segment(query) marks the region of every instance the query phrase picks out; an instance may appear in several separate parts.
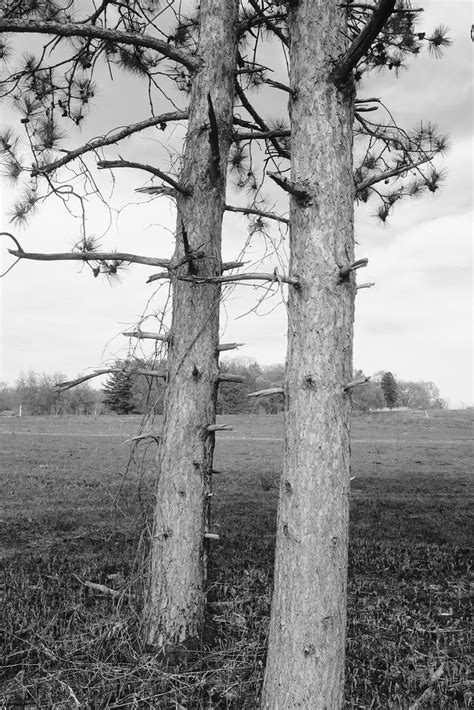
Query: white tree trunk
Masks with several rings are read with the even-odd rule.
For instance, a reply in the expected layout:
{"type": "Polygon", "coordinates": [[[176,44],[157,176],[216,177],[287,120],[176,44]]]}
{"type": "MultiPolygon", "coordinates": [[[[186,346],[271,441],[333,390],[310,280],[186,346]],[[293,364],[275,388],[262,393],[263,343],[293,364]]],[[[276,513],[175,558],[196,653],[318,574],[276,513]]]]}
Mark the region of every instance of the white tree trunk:
{"type": "Polygon", "coordinates": [[[354,275],[341,284],[338,269],[353,261],[353,215],[352,136],[353,104],[352,86],[344,93],[336,88],[329,73],[345,45],[345,12],[331,0],[301,0],[289,10],[291,86],[294,92],[291,102],[291,180],[309,192],[309,201],[291,197],[290,220],[291,275],[301,279],[301,290],[290,288],[286,388],[285,451],[278,514],[276,559],[268,654],[262,702],[264,710],[336,710],[342,707],[343,696],[350,461],[350,396],[342,388],[352,377],[353,308],[355,291],[354,275]]]}
{"type": "MultiPolygon", "coordinates": [[[[204,536],[209,524],[209,499],[215,433],[207,432],[207,427],[215,422],[216,398],[218,383],[218,353],[220,284],[197,285],[174,278],[173,283],[173,315],[168,360],[168,380],[162,441],[159,451],[155,509],[148,590],[144,613],[147,644],[163,649],[200,637],[205,603],[206,559],[206,541],[204,536]]],[[[203,0],[201,4],[199,48],[198,53],[202,62],[192,83],[187,139],[180,183],[192,191],[191,197],[180,194],[177,201],[176,258],[184,257],[186,241],[191,249],[205,252],[205,258],[193,261],[198,276],[221,276],[221,229],[225,200],[226,172],[232,125],[236,52],[236,27],[238,0],[203,0]],[[217,136],[212,127],[212,110],[217,120],[217,136]]],[[[176,271],[176,275],[189,276],[190,268],[186,264],[176,271]]]]}

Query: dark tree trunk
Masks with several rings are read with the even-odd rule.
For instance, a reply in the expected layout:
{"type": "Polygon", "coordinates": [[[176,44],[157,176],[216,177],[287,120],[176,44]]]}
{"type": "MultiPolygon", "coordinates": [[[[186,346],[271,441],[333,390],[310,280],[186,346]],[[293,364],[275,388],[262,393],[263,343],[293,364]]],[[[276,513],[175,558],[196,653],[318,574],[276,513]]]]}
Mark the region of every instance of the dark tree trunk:
{"type": "Polygon", "coordinates": [[[147,597],[145,607],[146,642],[162,649],[199,637],[201,629],[205,600],[207,544],[205,537],[209,524],[209,499],[215,434],[207,431],[207,427],[215,422],[216,398],[218,383],[218,353],[220,284],[197,285],[177,278],[181,276],[219,276],[221,272],[221,230],[225,199],[226,173],[232,125],[236,47],[237,0],[202,0],[200,15],[199,55],[202,63],[193,79],[183,168],[180,180],[192,193],[190,197],[180,194],[177,199],[176,259],[198,250],[205,253],[205,258],[197,259],[179,268],[173,280],[173,315],[168,360],[168,380],[162,440],[159,451],[155,510],[147,597]]]}
{"type": "Polygon", "coordinates": [[[337,2],[302,0],[289,11],[291,88],[295,90],[291,103],[291,179],[309,194],[309,200],[291,197],[290,217],[291,275],[300,277],[301,290],[290,289],[289,308],[284,469],[281,484],[278,516],[276,562],[267,665],[263,693],[263,708],[274,710],[310,709],[335,710],[342,707],[345,635],[350,447],[350,397],[342,388],[351,379],[352,365],[353,315],[355,288],[353,275],[341,283],[338,269],[353,261],[353,211],[352,138],[353,98],[351,85],[343,91],[337,89],[330,75],[334,62],[344,51],[345,16],[337,2]]]}

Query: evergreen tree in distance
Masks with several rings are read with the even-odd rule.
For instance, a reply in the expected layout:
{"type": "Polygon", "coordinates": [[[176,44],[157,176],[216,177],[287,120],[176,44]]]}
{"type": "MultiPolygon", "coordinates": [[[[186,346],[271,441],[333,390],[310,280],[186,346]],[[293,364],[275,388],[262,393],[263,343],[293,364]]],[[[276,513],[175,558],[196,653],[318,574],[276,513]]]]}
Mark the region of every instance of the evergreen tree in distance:
{"type": "Polygon", "coordinates": [[[388,407],[391,409],[395,406],[398,400],[398,389],[396,381],[392,373],[387,371],[383,376],[381,382],[381,387],[388,407]]]}
{"type": "Polygon", "coordinates": [[[131,374],[123,369],[111,374],[107,380],[103,388],[104,398],[104,403],[109,410],[121,415],[129,414],[133,410],[132,395],[132,378],[131,374]]]}

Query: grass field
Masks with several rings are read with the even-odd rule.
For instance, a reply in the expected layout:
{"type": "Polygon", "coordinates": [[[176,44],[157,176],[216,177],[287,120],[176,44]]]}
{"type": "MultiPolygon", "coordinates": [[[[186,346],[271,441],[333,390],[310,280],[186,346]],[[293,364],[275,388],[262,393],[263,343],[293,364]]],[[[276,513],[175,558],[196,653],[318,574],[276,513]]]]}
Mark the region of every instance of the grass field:
{"type": "MultiPolygon", "coordinates": [[[[203,650],[170,660],[166,666],[141,648],[138,637],[143,514],[151,497],[154,444],[140,444],[130,466],[130,438],[138,431],[139,417],[0,419],[0,475],[3,494],[0,533],[3,574],[2,586],[4,662],[0,690],[4,708],[71,708],[256,709],[262,681],[269,610],[277,496],[283,440],[282,419],[278,416],[222,416],[235,429],[218,434],[216,452],[213,527],[221,536],[212,549],[207,632],[203,650]],[[116,598],[84,585],[87,580],[121,591],[116,598]]],[[[472,412],[402,413],[356,415],[353,420],[349,592],[349,619],[347,649],[346,707],[367,709],[468,708],[473,702],[473,683],[469,676],[469,575],[471,566],[472,510],[472,412]]]]}

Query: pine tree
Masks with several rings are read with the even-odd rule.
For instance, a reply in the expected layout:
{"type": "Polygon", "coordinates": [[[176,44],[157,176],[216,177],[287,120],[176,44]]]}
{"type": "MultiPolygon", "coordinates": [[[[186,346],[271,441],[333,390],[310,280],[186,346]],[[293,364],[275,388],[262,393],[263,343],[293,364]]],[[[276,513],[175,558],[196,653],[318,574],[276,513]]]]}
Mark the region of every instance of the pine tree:
{"type": "MultiPolygon", "coordinates": [[[[350,3],[267,0],[201,0],[199,13],[184,17],[179,3],[108,1],[86,12],[83,2],[2,2],[1,32],[53,34],[40,57],[27,56],[2,84],[18,108],[32,160],[24,161],[18,137],[5,129],[0,137],[5,166],[13,182],[27,180],[11,215],[19,225],[51,195],[66,200],[61,171],[77,165],[78,190],[89,196],[95,170],[137,170],[152,181],[138,189],[152,199],[172,199],[176,205],[175,253],[171,259],[100,251],[83,218],[81,238],[71,254],[30,254],[17,241],[12,253],[19,259],[73,259],[90,266],[94,276],[114,276],[124,264],[139,263],[163,269],[148,281],[172,283],[173,314],[170,331],[146,335],[136,331],[129,337],[150,337],[167,344],[167,387],[164,422],[157,459],[157,487],[144,625],[148,644],[163,649],[199,636],[203,618],[211,486],[217,388],[223,377],[219,370],[218,353],[235,346],[218,343],[221,284],[252,280],[288,291],[288,352],[285,381],[286,437],[278,519],[275,584],[263,700],[264,708],[342,707],[346,591],[352,334],[357,272],[368,260],[354,258],[354,201],[377,201],[376,214],[383,224],[401,199],[437,191],[443,174],[432,162],[447,146],[430,123],[411,131],[398,127],[390,110],[374,122],[366,114],[385,111],[380,100],[357,95],[358,80],[372,70],[396,71],[425,44],[436,54],[449,43],[444,27],[430,34],[416,32],[417,11],[406,2],[350,3]],[[95,95],[94,70],[103,57],[111,74],[119,68],[129,72],[147,88],[151,114],[134,124],[118,127],[71,150],[60,150],[64,126],[82,126],[95,95]],[[287,274],[279,266],[270,273],[233,271],[243,263],[222,263],[221,239],[223,211],[245,214],[249,220],[249,239],[262,239],[267,253],[276,253],[268,225],[290,226],[290,260],[287,274]],[[183,152],[166,173],[157,154],[146,164],[123,158],[130,137],[145,131],[157,132],[187,120],[183,152]],[[252,90],[279,92],[290,105],[288,118],[266,116],[253,105],[252,90]],[[270,179],[289,200],[289,216],[276,214],[262,194],[270,179]],[[271,59],[278,68],[289,66],[287,81],[277,81],[267,69],[268,54],[261,56],[262,36],[273,38],[271,59]],[[250,199],[250,204],[228,205],[226,198],[227,165],[236,183],[250,199]],[[170,111],[158,115],[153,108],[172,84],[170,111]],[[264,146],[264,161],[259,160],[255,145],[264,146]]],[[[9,43],[2,41],[1,57],[9,56],[9,43]]]]}
{"type": "Polygon", "coordinates": [[[111,374],[104,385],[103,390],[104,395],[103,400],[108,409],[120,415],[125,415],[133,411],[132,394],[132,376],[130,372],[123,368],[123,364],[117,362],[118,371],[111,374]]]}
{"type": "Polygon", "coordinates": [[[398,400],[398,389],[396,381],[392,373],[387,371],[383,376],[381,382],[381,388],[383,392],[387,406],[391,409],[395,406],[398,400]]]}

